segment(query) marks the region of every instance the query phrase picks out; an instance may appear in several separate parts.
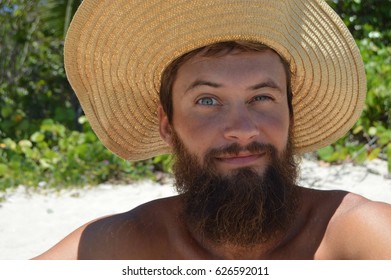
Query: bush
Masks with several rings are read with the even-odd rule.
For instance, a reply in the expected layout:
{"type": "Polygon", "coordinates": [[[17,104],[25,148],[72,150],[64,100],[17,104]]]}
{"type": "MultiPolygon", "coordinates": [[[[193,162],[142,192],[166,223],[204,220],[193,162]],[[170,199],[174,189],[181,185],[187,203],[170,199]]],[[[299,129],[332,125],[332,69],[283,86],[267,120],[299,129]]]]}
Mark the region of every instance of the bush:
{"type": "Polygon", "coordinates": [[[163,156],[153,160],[137,162],[131,162],[120,159],[105,148],[90,129],[83,116],[80,120],[84,125],[84,132],[72,131],[67,129],[61,124],[49,119],[42,121],[39,130],[33,133],[28,139],[24,139],[17,142],[9,138],[2,140],[0,144],[0,190],[15,186],[22,185],[37,187],[54,187],[58,188],[72,186],[95,185],[110,180],[129,181],[147,177],[153,178],[155,169],[154,164],[159,168],[164,168],[167,158],[163,156]]]}

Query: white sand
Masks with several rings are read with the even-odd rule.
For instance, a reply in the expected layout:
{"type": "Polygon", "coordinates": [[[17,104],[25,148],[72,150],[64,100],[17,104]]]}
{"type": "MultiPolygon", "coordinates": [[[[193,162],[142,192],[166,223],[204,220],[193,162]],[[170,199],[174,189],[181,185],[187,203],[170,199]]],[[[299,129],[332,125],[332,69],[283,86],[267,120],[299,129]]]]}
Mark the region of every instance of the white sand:
{"type": "MultiPolygon", "coordinates": [[[[56,243],[73,230],[88,221],[104,215],[127,211],[145,202],[157,198],[175,195],[175,191],[170,183],[163,185],[146,181],[128,185],[117,186],[107,185],[102,185],[93,188],[62,191],[60,193],[51,191],[39,192],[32,192],[22,187],[13,192],[1,194],[7,201],[0,203],[0,259],[7,260],[28,259],[41,253],[56,243]]],[[[372,200],[383,201],[391,204],[391,180],[385,178],[387,171],[386,163],[381,161],[374,161],[369,163],[364,167],[357,167],[349,164],[338,166],[322,166],[315,162],[305,160],[302,164],[300,181],[302,186],[324,189],[342,189],[360,194],[372,200]]]]}

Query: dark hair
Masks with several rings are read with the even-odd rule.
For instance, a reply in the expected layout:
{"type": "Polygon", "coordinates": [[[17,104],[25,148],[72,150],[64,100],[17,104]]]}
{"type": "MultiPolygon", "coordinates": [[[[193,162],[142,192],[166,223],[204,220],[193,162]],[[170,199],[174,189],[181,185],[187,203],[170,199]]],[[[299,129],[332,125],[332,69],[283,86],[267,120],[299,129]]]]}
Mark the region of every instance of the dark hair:
{"type": "MultiPolygon", "coordinates": [[[[162,74],[159,94],[160,102],[167,116],[170,124],[172,123],[173,109],[172,92],[172,88],[176,78],[178,69],[187,61],[199,54],[204,57],[219,57],[230,53],[234,51],[245,52],[261,52],[267,50],[271,50],[276,53],[273,49],[261,43],[250,41],[227,41],[225,42],[221,42],[205,46],[191,51],[177,58],[168,65],[162,74]]],[[[293,121],[292,91],[291,86],[291,74],[288,62],[279,55],[285,69],[287,80],[287,94],[288,104],[291,121],[293,121]]]]}

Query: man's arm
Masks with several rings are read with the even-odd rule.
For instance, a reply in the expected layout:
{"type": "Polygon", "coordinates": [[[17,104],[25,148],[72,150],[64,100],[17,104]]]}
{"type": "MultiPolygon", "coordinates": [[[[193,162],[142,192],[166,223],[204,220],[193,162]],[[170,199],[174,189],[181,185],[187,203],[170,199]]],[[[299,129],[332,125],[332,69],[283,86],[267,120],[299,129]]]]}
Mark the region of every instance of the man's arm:
{"type": "Polygon", "coordinates": [[[33,258],[33,260],[74,260],[78,259],[78,254],[80,239],[84,230],[88,225],[88,223],[77,229],[44,253],[33,258]]]}
{"type": "Polygon", "coordinates": [[[132,212],[119,214],[105,217],[94,220],[82,226],[71,233],[58,243],[47,251],[32,259],[37,260],[66,260],[89,259],[116,259],[125,249],[126,253],[134,252],[136,248],[129,248],[129,246],[134,245],[134,240],[139,240],[138,227],[130,217],[132,212]]]}
{"type": "Polygon", "coordinates": [[[331,245],[335,254],[342,259],[387,259],[391,260],[391,205],[385,203],[369,201],[368,200],[353,207],[336,218],[332,224],[327,238],[331,245]]]}
{"type": "Polygon", "coordinates": [[[174,209],[175,203],[173,199],[160,199],[139,206],[127,212],[108,216],[94,220],[86,224],[74,231],[53,247],[46,252],[33,259],[54,259],[58,260],[95,259],[145,259],[156,258],[163,252],[166,245],[167,225],[173,225],[173,218],[167,218],[167,209],[174,209]]]}
{"type": "MultiPolygon", "coordinates": [[[[92,226],[97,223],[103,222],[107,220],[114,220],[115,222],[117,216],[119,217],[121,215],[110,215],[108,216],[102,217],[91,221],[83,225],[68,235],[63,239],[55,245],[45,252],[31,259],[34,260],[75,260],[80,259],[80,245],[84,242],[85,238],[84,236],[86,231],[92,226]]],[[[93,237],[97,238],[101,237],[102,233],[101,230],[97,230],[93,233],[93,237]]]]}

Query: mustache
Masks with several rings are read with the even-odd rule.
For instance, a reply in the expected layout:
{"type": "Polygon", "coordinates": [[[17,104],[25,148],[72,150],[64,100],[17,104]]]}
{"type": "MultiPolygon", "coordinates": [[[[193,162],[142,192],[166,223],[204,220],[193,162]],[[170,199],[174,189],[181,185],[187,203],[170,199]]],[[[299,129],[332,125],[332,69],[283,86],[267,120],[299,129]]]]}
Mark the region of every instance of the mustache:
{"type": "Polygon", "coordinates": [[[269,155],[275,155],[277,152],[277,150],[273,145],[269,144],[262,143],[256,142],[255,141],[250,143],[245,146],[243,146],[236,142],[228,145],[216,148],[212,148],[207,151],[205,157],[205,159],[211,159],[225,155],[237,155],[242,152],[249,152],[254,154],[258,154],[265,153],[269,155]]]}

